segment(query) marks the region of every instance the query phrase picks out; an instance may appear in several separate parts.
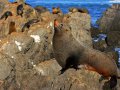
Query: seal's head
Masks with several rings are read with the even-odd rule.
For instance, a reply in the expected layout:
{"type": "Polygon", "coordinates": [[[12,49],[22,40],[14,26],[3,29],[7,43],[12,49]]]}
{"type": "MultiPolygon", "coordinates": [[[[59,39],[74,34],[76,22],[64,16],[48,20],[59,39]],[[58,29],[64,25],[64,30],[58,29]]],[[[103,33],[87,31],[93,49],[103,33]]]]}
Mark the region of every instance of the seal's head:
{"type": "Polygon", "coordinates": [[[67,33],[69,31],[71,31],[71,28],[68,24],[64,23],[59,23],[57,19],[55,19],[54,22],[54,26],[55,34],[59,34],[59,35],[67,33]]]}
{"type": "Polygon", "coordinates": [[[52,13],[55,14],[61,13],[61,9],[58,7],[53,7],[52,9],[52,13]]]}

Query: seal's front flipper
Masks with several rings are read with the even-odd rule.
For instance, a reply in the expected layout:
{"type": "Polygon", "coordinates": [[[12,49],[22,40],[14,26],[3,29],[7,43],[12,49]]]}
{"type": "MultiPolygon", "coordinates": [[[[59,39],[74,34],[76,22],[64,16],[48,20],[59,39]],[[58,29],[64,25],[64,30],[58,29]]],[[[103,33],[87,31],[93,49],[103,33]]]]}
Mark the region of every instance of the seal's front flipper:
{"type": "Polygon", "coordinates": [[[57,73],[60,75],[64,73],[67,69],[68,68],[63,68],[57,73]]]}
{"type": "Polygon", "coordinates": [[[74,70],[78,70],[81,69],[77,66],[79,65],[73,65],[72,68],[76,69],[74,70]]]}

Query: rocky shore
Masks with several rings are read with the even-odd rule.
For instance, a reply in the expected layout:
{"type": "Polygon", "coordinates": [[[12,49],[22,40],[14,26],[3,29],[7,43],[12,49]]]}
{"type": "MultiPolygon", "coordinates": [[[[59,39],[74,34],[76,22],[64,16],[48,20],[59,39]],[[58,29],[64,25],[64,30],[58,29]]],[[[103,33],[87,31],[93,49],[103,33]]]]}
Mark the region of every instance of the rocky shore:
{"type": "MultiPolygon", "coordinates": [[[[48,9],[44,7],[38,6],[34,8],[27,4],[23,4],[23,9],[20,8],[20,10],[23,10],[23,13],[19,12],[22,16],[17,14],[17,8],[22,2],[15,3],[11,3],[6,1],[0,0],[0,18],[4,15],[9,17],[4,17],[0,19],[0,90],[110,90],[107,80],[103,80],[100,84],[99,80],[101,75],[96,72],[87,70],[85,66],[80,66],[81,68],[80,70],[68,69],[64,74],[58,75],[61,68],[55,59],[52,45],[53,45],[52,41],[54,33],[54,19],[58,19],[57,20],[62,23],[64,22],[71,26],[71,32],[76,40],[81,43],[85,44],[88,48],[92,48],[97,49],[108,54],[109,56],[113,58],[118,62],[118,54],[113,49],[120,46],[120,19],[119,15],[120,5],[114,5],[105,12],[102,18],[98,21],[99,25],[98,31],[96,34],[95,28],[91,27],[91,18],[87,10],[81,8],[81,11],[70,9],[69,13],[63,14],[58,8],[54,8],[54,13],[51,13],[48,9]],[[100,40],[97,42],[93,42],[92,39],[102,33],[107,34],[107,38],[104,40],[100,40]],[[13,14],[4,14],[8,11],[13,14]]],[[[120,90],[120,85],[119,80],[117,85],[116,90],[120,90]]]]}

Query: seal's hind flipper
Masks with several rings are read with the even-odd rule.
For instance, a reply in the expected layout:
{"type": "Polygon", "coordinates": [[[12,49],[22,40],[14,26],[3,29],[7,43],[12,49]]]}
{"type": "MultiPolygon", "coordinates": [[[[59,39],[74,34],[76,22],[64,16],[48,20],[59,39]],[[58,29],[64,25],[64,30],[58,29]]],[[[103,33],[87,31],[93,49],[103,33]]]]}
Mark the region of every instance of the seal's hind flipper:
{"type": "Polygon", "coordinates": [[[117,77],[116,76],[112,76],[110,80],[110,87],[111,89],[115,87],[117,84],[117,77]]]}

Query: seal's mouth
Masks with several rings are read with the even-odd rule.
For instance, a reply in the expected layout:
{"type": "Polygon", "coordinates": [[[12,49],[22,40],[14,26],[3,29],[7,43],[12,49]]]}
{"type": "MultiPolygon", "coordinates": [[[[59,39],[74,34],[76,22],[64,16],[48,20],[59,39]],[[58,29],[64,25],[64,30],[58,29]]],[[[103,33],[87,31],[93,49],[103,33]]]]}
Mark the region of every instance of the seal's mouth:
{"type": "Polygon", "coordinates": [[[54,27],[58,27],[59,25],[59,23],[56,18],[54,21],[54,27]]]}

